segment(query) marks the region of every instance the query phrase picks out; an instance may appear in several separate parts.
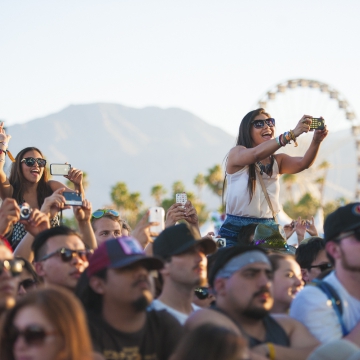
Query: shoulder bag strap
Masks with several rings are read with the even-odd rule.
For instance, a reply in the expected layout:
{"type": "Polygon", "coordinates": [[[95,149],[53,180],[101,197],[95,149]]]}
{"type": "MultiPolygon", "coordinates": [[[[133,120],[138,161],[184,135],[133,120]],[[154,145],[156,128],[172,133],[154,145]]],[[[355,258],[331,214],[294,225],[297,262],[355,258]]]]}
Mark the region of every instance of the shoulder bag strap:
{"type": "Polygon", "coordinates": [[[269,207],[272,213],[274,219],[277,224],[278,222],[277,216],[274,210],[269,196],[266,188],[262,177],[260,172],[259,165],[255,163],[255,167],[259,180],[264,194],[269,207]]]}

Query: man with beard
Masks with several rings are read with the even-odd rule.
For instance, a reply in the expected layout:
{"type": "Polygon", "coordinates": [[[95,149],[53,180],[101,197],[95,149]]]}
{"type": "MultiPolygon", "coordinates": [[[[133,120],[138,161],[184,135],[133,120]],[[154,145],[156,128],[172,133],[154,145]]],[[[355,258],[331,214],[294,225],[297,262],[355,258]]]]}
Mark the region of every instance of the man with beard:
{"type": "Polygon", "coordinates": [[[80,281],[78,293],[88,313],[89,325],[95,351],[102,354],[106,360],[120,359],[129,360],[134,359],[165,360],[169,358],[181,336],[182,332],[180,324],[169,314],[165,311],[146,310],[152,299],[149,271],[161,269],[163,264],[160,259],[146,256],[139,242],[132,237],[121,237],[103,242],[94,253],[90,260],[88,269],[80,281]]]}
{"type": "Polygon", "coordinates": [[[336,269],[323,279],[326,288],[320,289],[320,286],[306,286],[297,296],[291,306],[290,315],[302,322],[319,341],[328,342],[342,338],[349,340],[360,346],[360,203],[353,203],[339,208],[328,216],[325,221],[324,228],[327,255],[336,269]]]}
{"type": "Polygon", "coordinates": [[[273,271],[269,260],[264,251],[256,246],[238,247],[222,249],[217,255],[215,262],[210,271],[209,282],[216,295],[216,306],[211,309],[199,310],[188,319],[186,326],[192,328],[205,323],[212,323],[219,326],[224,326],[236,331],[247,338],[252,355],[252,359],[262,359],[267,358],[280,360],[297,359],[305,359],[318,344],[316,340],[302,324],[287,316],[281,315],[270,315],[270,311],[273,304],[272,289],[272,281],[273,271]]]}
{"type": "Polygon", "coordinates": [[[190,227],[185,224],[181,224],[166,228],[155,240],[153,246],[153,251],[154,255],[161,257],[165,263],[164,267],[160,272],[163,285],[161,295],[152,304],[152,308],[156,310],[166,310],[176,318],[182,324],[184,324],[189,315],[200,308],[192,303],[195,288],[201,286],[207,285],[207,260],[206,255],[215,252],[216,248],[215,242],[211,239],[200,239],[190,227]]]}

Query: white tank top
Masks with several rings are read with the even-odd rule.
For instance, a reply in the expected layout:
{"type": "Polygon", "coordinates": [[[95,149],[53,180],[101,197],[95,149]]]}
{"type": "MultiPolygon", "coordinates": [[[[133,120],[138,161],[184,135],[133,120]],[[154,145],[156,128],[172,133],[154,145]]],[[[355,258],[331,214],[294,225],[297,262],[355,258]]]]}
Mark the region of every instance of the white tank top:
{"type": "MultiPolygon", "coordinates": [[[[233,215],[246,217],[265,218],[272,218],[273,216],[269,207],[262,189],[261,185],[256,172],[256,187],[251,202],[248,190],[248,170],[249,166],[246,166],[234,174],[226,173],[227,177],[226,204],[226,213],[233,215]]],[[[279,182],[279,168],[276,160],[274,157],[273,173],[270,178],[264,171],[262,177],[274,210],[276,214],[280,211],[279,200],[280,183],[279,182]]]]}

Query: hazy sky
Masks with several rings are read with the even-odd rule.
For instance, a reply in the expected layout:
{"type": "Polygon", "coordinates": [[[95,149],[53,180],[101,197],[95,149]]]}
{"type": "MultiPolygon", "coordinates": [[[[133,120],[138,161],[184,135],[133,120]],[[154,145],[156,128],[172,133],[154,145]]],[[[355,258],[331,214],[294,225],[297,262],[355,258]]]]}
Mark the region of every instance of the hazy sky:
{"type": "Polygon", "coordinates": [[[352,0],[216,0],[157,0],[30,0],[0,0],[0,119],[5,119],[8,125],[26,121],[55,112],[71,104],[98,102],[114,102],[133,107],[156,106],[165,107],[179,107],[190,111],[212,124],[219,126],[231,134],[235,134],[240,120],[270,87],[282,81],[293,78],[317,79],[331,85],[344,94],[360,115],[360,85],[359,80],[360,54],[359,45],[360,23],[360,1],[352,0]]]}

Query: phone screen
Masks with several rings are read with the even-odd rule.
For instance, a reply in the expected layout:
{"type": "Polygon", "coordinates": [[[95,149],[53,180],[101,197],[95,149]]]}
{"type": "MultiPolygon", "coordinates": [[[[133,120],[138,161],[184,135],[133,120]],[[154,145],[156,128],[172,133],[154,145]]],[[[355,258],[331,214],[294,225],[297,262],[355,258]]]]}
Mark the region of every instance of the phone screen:
{"type": "Polygon", "coordinates": [[[76,192],[63,192],[62,196],[63,195],[65,199],[65,205],[76,206],[81,206],[82,204],[82,199],[80,194],[76,192]]]}

